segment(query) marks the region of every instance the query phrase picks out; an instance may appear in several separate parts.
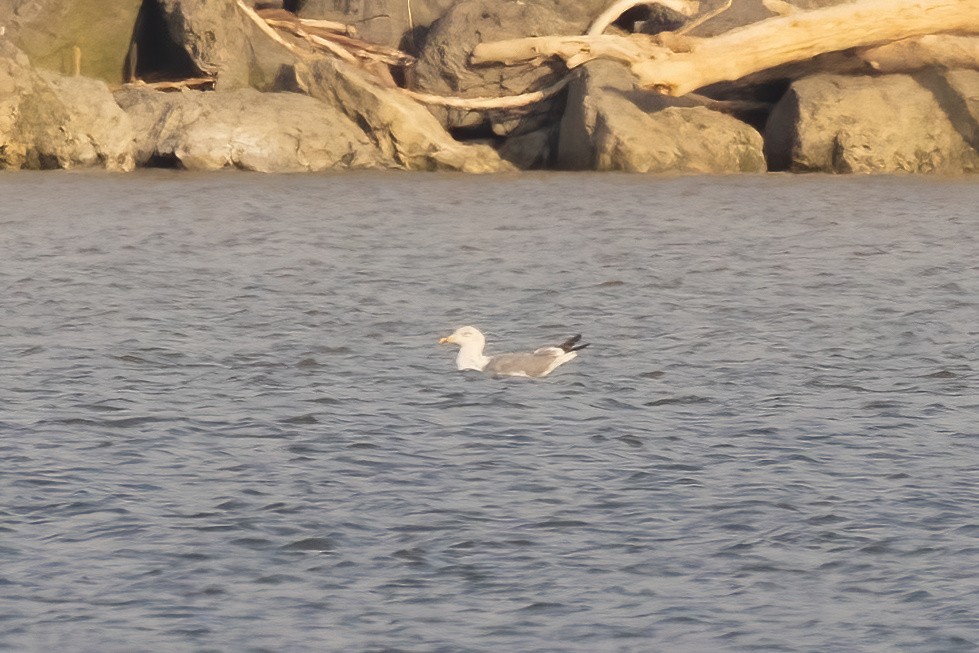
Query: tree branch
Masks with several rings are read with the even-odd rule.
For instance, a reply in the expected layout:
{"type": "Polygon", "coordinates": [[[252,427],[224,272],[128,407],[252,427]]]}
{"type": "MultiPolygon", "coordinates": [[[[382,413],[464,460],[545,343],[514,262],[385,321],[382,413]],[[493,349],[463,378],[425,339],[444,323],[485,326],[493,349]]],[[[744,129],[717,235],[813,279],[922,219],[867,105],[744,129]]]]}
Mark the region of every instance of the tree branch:
{"type": "Polygon", "coordinates": [[[699,10],[699,3],[695,0],[618,0],[601,13],[592,23],[586,32],[587,35],[595,35],[602,34],[610,25],[627,11],[637,6],[651,5],[658,4],[685,16],[693,16],[699,10]]]}
{"type": "Polygon", "coordinates": [[[610,58],[629,64],[641,87],[679,96],[717,82],[732,81],[773,67],[807,60],[824,53],[879,46],[904,39],[935,34],[979,34],[979,0],[860,0],[855,2],[765,20],[710,38],[678,37],[665,33],[654,37],[638,34],[621,37],[608,35],[536,37],[478,44],[473,53],[472,63],[531,61],[542,56],[558,56],[572,66],[594,58],[610,58]]]}

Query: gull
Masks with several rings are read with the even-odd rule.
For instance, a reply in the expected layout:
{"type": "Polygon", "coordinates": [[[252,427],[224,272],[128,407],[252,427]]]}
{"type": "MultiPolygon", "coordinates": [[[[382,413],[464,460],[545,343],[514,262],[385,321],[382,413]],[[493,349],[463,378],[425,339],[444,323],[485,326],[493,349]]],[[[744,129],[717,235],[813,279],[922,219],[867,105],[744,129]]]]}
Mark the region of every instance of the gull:
{"type": "Polygon", "coordinates": [[[487,372],[496,376],[545,377],[561,365],[575,358],[578,351],[585,348],[589,344],[578,344],[581,338],[580,334],[571,337],[560,345],[542,347],[532,352],[522,353],[506,353],[493,356],[484,356],[485,338],[479,330],[471,326],[465,326],[458,329],[450,335],[439,340],[440,344],[455,344],[460,347],[456,360],[458,370],[474,370],[487,372]]]}

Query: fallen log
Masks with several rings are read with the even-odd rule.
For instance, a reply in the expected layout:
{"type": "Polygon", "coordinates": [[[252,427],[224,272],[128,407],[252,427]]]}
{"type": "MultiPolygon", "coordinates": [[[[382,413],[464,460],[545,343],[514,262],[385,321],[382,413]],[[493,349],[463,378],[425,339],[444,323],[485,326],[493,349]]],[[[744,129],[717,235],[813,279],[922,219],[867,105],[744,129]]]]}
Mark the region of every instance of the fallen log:
{"type": "Polygon", "coordinates": [[[741,78],[736,84],[748,86],[767,83],[776,80],[792,80],[819,73],[852,74],[911,74],[928,68],[963,69],[979,70],[979,35],[935,34],[901,40],[879,46],[823,54],[803,62],[797,62],[764,70],[741,78]]]}
{"type": "Polygon", "coordinates": [[[472,63],[513,63],[531,61],[544,57],[561,57],[570,68],[595,58],[612,58],[629,64],[641,87],[676,96],[683,95],[714,83],[738,80],[754,73],[787,64],[804,61],[825,53],[880,46],[904,39],[936,34],[979,34],[979,0],[858,0],[857,2],[776,17],[733,30],[712,38],[699,38],[666,33],[653,36],[638,34],[621,37],[608,35],[536,37],[484,43],[475,46],[472,63]]]}
{"type": "Polygon", "coordinates": [[[979,36],[965,36],[942,34],[903,40],[858,52],[856,57],[865,62],[877,72],[884,73],[912,72],[928,67],[940,66],[950,68],[967,68],[979,70],[979,36]]]}

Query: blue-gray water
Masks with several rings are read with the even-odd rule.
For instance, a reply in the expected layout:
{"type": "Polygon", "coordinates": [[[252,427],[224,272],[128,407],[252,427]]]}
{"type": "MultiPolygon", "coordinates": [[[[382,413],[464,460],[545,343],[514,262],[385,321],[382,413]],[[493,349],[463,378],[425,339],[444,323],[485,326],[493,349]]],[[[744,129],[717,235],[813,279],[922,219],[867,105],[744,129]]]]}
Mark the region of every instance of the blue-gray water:
{"type": "Polygon", "coordinates": [[[568,175],[481,177],[387,174],[295,176],[145,174],[124,176],[49,173],[2,175],[0,222],[0,649],[18,651],[331,651],[492,652],[719,651],[974,651],[979,639],[979,187],[975,180],[756,176],[723,178],[568,175]],[[545,381],[495,380],[454,371],[454,351],[435,342],[465,322],[484,328],[493,347],[532,348],[581,331],[592,346],[545,381]]]}

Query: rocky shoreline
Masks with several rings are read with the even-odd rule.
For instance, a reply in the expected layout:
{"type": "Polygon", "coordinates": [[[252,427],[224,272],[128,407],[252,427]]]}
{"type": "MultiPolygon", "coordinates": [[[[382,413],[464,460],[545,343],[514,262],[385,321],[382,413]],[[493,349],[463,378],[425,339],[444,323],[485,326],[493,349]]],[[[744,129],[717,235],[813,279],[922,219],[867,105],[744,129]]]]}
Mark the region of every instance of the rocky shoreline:
{"type": "MultiPolygon", "coordinates": [[[[717,85],[696,96],[672,97],[638,89],[627,64],[598,58],[569,71],[559,62],[518,66],[472,66],[469,57],[477,43],[528,36],[582,34],[608,0],[299,0],[273,3],[215,0],[0,0],[0,13],[7,15],[0,36],[0,169],[100,168],[125,172],[140,167],[172,167],[193,170],[237,168],[271,173],[355,169],[449,170],[482,173],[527,169],[610,170],[637,172],[721,173],[778,171],[852,173],[969,173],[979,171],[979,70],[938,65],[907,74],[817,72],[792,79],[771,79],[752,85],[717,85]],[[403,51],[406,64],[355,56],[332,43],[328,54],[307,55],[295,35],[282,36],[255,18],[253,7],[289,16],[344,25],[354,37],[338,37],[338,43],[375,44],[366,54],[403,51]],[[424,98],[500,98],[546,89],[561,89],[518,108],[474,110],[424,98]]],[[[735,0],[730,8],[690,33],[707,37],[772,16],[768,1],[735,0]]],[[[684,18],[659,5],[641,4],[624,13],[611,29],[621,32],[672,29],[684,18]]],[[[840,0],[794,0],[803,10],[837,4],[840,0]]]]}

